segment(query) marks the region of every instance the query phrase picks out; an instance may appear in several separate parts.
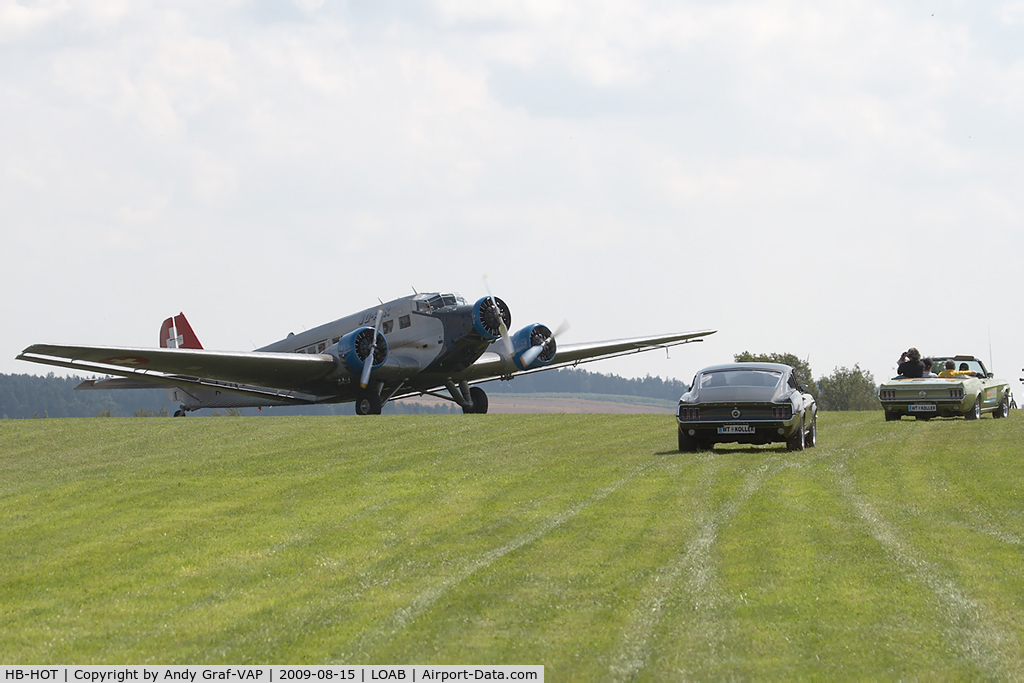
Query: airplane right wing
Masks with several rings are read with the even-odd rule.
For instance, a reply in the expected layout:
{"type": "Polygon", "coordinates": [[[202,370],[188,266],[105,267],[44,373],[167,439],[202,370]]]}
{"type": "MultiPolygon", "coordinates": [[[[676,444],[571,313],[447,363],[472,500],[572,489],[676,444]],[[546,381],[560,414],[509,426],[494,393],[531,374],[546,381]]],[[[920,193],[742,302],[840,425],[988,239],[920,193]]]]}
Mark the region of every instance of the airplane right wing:
{"type": "Polygon", "coordinates": [[[581,362],[586,362],[673,346],[681,344],[703,341],[703,337],[714,334],[717,330],[704,330],[702,331],[646,337],[641,337],[607,341],[557,345],[555,357],[547,367],[558,367],[581,362]]]}
{"type": "MultiPolygon", "coordinates": [[[[684,344],[703,341],[703,337],[714,334],[717,330],[704,330],[695,332],[679,333],[604,341],[569,344],[557,343],[555,357],[548,363],[538,368],[522,371],[518,368],[502,353],[493,351],[486,352],[461,375],[466,379],[477,382],[515,374],[525,374],[642,352],[684,344]]],[[[500,339],[492,348],[499,349],[500,339]]]]}

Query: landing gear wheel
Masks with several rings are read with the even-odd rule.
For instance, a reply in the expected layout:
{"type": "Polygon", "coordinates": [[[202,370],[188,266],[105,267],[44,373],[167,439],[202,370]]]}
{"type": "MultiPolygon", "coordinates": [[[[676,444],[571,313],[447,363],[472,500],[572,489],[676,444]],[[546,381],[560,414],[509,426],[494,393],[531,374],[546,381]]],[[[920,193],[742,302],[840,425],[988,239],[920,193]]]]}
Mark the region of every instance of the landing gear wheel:
{"type": "Polygon", "coordinates": [[[1009,414],[1010,405],[1009,400],[1006,394],[1004,394],[1002,399],[993,415],[994,418],[1006,418],[1009,414]]]}
{"type": "Polygon", "coordinates": [[[469,394],[473,405],[472,408],[463,407],[463,412],[467,414],[473,413],[476,414],[486,414],[488,409],[488,399],[484,390],[478,387],[471,387],[469,394]]]}
{"type": "Polygon", "coordinates": [[[806,448],[812,448],[816,446],[816,414],[812,419],[810,428],[808,430],[805,435],[804,442],[806,448]]]}
{"type": "Polygon", "coordinates": [[[805,449],[804,428],[804,419],[801,415],[799,428],[787,441],[787,450],[792,451],[801,451],[805,449]]]}
{"type": "Polygon", "coordinates": [[[381,414],[382,402],[378,393],[368,389],[364,389],[360,393],[358,398],[355,403],[355,411],[357,415],[377,415],[381,414]]]}
{"type": "Polygon", "coordinates": [[[979,420],[982,414],[981,407],[981,399],[979,395],[974,404],[972,408],[965,416],[965,420],[979,420]]]}
{"type": "Polygon", "coordinates": [[[186,415],[185,411],[183,409],[179,409],[174,413],[174,417],[185,417],[186,415]]]}

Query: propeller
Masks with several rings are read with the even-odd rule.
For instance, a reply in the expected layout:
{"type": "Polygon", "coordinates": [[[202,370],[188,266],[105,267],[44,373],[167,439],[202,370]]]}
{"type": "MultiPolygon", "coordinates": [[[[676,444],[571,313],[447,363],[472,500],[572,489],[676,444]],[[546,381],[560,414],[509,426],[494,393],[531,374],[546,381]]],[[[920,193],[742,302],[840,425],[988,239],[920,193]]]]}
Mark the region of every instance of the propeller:
{"type": "Polygon", "coordinates": [[[539,356],[546,348],[552,342],[569,328],[569,324],[566,319],[554,333],[540,344],[533,346],[525,351],[522,355],[520,359],[523,367],[529,367],[539,356]]]}
{"type": "Polygon", "coordinates": [[[514,353],[514,347],[506,325],[489,286],[488,279],[484,274],[483,279],[487,293],[492,305],[498,313],[498,319],[499,331],[503,340],[507,355],[511,358],[514,353]]]}
{"type": "Polygon", "coordinates": [[[376,350],[377,338],[380,332],[383,312],[383,308],[378,308],[375,321],[374,332],[369,352],[363,362],[363,367],[360,380],[360,387],[364,389],[368,385],[370,374],[373,364],[376,350]]]}

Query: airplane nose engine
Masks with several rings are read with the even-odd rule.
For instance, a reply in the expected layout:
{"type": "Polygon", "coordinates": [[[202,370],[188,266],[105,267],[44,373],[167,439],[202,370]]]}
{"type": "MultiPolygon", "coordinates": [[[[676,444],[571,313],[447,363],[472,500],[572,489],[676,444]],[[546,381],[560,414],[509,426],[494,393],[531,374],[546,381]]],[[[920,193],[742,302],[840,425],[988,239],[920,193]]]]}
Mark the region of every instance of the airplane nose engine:
{"type": "Polygon", "coordinates": [[[359,376],[362,372],[365,360],[373,351],[373,363],[372,368],[379,368],[387,359],[389,351],[387,341],[383,335],[377,334],[376,346],[373,346],[374,328],[367,326],[356,329],[342,337],[338,342],[327,351],[330,355],[335,356],[348,373],[359,376]]]}
{"type": "Polygon", "coordinates": [[[511,315],[508,307],[501,298],[487,296],[480,299],[474,304],[472,311],[472,320],[474,328],[479,335],[488,341],[493,341],[501,337],[501,322],[503,322],[506,330],[511,323],[511,315]]]}
{"type": "Polygon", "coordinates": [[[513,360],[516,366],[522,370],[537,368],[546,365],[552,361],[556,353],[556,341],[550,329],[543,324],[534,324],[521,329],[512,336],[512,344],[514,349],[513,360]]]}

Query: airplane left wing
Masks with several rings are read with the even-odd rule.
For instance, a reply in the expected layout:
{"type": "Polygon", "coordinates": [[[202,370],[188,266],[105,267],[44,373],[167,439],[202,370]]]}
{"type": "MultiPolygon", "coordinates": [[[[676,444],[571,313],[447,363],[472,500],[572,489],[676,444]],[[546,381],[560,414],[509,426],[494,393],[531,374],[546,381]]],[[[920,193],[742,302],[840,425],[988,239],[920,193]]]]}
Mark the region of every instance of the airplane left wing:
{"type": "Polygon", "coordinates": [[[98,373],[111,374],[168,384],[178,381],[202,379],[276,389],[299,389],[311,382],[326,377],[336,369],[336,361],[332,356],[324,354],[271,353],[267,352],[223,352],[178,348],[141,348],[69,346],[39,344],[26,348],[16,359],[98,373]]]}
{"type": "MultiPolygon", "coordinates": [[[[705,330],[693,332],[678,333],[595,342],[568,344],[557,344],[554,358],[547,364],[540,368],[525,372],[534,372],[626,355],[688,343],[703,341],[703,337],[714,334],[717,330],[705,330]]],[[[480,381],[520,372],[504,355],[488,350],[462,375],[467,379],[480,381]]]]}

